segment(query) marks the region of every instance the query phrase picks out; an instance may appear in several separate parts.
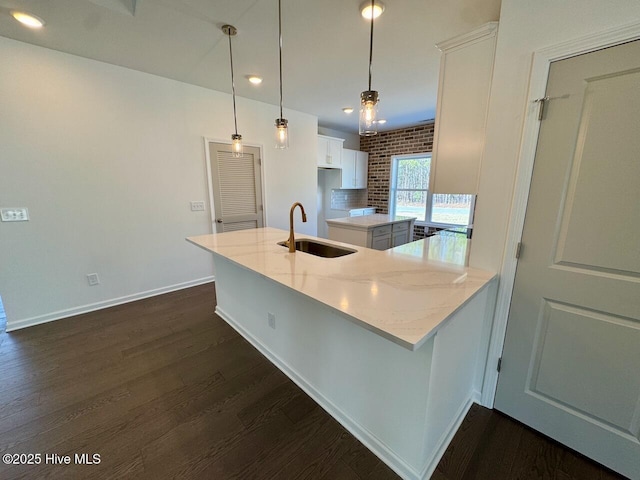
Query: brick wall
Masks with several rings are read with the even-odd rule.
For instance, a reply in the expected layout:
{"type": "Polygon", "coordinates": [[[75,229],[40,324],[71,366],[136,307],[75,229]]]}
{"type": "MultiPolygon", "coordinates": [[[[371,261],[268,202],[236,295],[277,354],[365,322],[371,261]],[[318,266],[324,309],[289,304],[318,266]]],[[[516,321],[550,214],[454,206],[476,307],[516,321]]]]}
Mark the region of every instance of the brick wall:
{"type": "MultiPolygon", "coordinates": [[[[391,131],[381,132],[376,135],[368,137],[360,137],[360,150],[369,153],[368,174],[368,205],[378,207],[377,213],[388,213],[388,206],[390,182],[390,176],[391,156],[398,155],[431,152],[433,145],[434,123],[429,123],[391,131]]],[[[424,236],[424,229],[420,233],[424,236]]]]}

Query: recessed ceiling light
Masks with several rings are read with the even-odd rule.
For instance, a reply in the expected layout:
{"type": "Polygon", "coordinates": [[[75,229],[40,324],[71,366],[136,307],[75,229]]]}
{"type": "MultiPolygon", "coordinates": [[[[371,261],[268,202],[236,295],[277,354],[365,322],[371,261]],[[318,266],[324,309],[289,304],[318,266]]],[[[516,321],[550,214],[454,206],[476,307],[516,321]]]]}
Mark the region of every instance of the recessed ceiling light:
{"type": "MultiPolygon", "coordinates": [[[[366,19],[369,20],[371,19],[371,1],[367,2],[363,2],[360,6],[361,15],[366,19]]],[[[384,11],[385,7],[383,3],[375,0],[373,10],[374,19],[379,17],[384,11]]]]}
{"type": "Polygon", "coordinates": [[[251,84],[257,85],[261,84],[263,80],[262,77],[261,77],[254,75],[248,75],[247,78],[251,84]]]}
{"type": "Polygon", "coordinates": [[[19,11],[10,11],[11,15],[18,21],[24,25],[31,28],[41,28],[45,24],[44,20],[34,15],[19,11]]]}
{"type": "Polygon", "coordinates": [[[380,119],[376,122],[379,124],[384,124],[388,121],[385,119],[380,119]]]}
{"type": "Polygon", "coordinates": [[[344,107],[346,108],[342,108],[342,111],[347,114],[350,114],[355,110],[351,107],[344,107]]]}

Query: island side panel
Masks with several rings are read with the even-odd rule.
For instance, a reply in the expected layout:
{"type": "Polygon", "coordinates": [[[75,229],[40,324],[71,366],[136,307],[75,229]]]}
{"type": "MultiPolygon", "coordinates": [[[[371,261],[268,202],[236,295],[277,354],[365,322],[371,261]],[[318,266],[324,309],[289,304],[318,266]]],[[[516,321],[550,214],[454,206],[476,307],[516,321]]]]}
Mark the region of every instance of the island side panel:
{"type": "Polygon", "coordinates": [[[416,351],[410,351],[351,322],[335,310],[260,275],[241,267],[218,255],[214,255],[216,271],[217,312],[354,435],[404,478],[417,479],[430,452],[426,452],[424,444],[433,341],[429,340],[416,351]],[[269,326],[268,313],[275,314],[275,329],[269,326]]]}
{"type": "Polygon", "coordinates": [[[486,318],[492,312],[490,295],[495,291],[487,286],[465,304],[435,335],[427,410],[427,419],[425,443],[425,450],[430,456],[423,468],[422,478],[430,478],[443,454],[472,404],[480,401],[483,376],[478,374],[480,365],[485,367],[488,338],[485,331],[491,328],[491,318],[486,318]]]}
{"type": "Polygon", "coordinates": [[[366,247],[370,247],[370,230],[365,229],[343,228],[338,226],[330,225],[328,227],[328,235],[329,239],[354,245],[366,247]]]}

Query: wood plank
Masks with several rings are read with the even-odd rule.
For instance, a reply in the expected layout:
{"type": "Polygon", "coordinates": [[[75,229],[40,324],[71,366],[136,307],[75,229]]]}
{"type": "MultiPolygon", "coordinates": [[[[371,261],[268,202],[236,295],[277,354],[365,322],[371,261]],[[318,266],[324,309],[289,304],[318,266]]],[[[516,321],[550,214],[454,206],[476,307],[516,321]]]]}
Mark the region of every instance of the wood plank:
{"type": "MultiPolygon", "coordinates": [[[[122,478],[153,479],[169,477],[231,479],[294,478],[352,480],[396,479],[400,478],[215,314],[215,289],[211,283],[11,333],[0,332],[0,362],[3,366],[0,394],[0,453],[100,453],[100,465],[56,466],[0,466],[2,480],[76,478],[89,479],[122,478]]],[[[616,475],[501,414],[474,405],[433,476],[434,480],[537,478],[553,478],[559,480],[620,480],[616,475]]]]}

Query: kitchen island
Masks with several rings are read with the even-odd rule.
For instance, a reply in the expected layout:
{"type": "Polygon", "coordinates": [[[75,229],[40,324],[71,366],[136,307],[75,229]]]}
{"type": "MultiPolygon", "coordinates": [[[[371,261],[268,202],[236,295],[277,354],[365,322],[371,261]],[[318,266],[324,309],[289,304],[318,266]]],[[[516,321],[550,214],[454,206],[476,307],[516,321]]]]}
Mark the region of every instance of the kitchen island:
{"type": "Polygon", "coordinates": [[[383,214],[371,214],[362,216],[327,219],[329,239],[379,250],[384,250],[413,241],[413,226],[416,218],[412,217],[383,214]]]}
{"type": "Polygon", "coordinates": [[[437,249],[428,248],[428,239],[384,252],[358,247],[356,253],[336,258],[322,258],[302,252],[291,253],[277,242],[287,239],[288,233],[271,227],[188,238],[191,242],[213,253],[216,277],[217,313],[258,349],[387,464],[405,479],[428,478],[473,401],[479,400],[486,357],[495,289],[494,275],[458,264],[441,262],[430,258],[437,249]]]}

